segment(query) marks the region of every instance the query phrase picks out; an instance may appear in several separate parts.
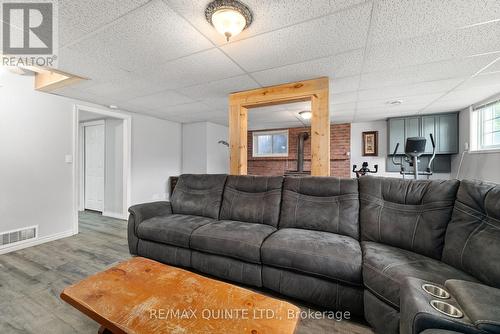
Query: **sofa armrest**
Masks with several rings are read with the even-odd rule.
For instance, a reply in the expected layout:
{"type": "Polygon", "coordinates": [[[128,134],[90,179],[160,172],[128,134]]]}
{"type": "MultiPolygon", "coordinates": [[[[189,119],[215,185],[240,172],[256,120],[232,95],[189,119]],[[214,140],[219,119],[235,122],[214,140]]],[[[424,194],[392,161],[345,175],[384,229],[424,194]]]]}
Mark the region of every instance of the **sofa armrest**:
{"type": "Polygon", "coordinates": [[[132,206],[128,210],[130,214],[128,221],[128,238],[129,250],[132,255],[137,255],[138,241],[137,233],[137,229],[140,223],[148,219],[152,218],[156,216],[162,216],[172,214],[171,202],[162,201],[160,202],[156,202],[140,204],[132,206]]]}
{"type": "Polygon", "coordinates": [[[481,330],[490,333],[500,333],[500,289],[479,283],[451,279],[446,281],[445,286],[456,299],[460,306],[471,319],[474,325],[481,330]]]}

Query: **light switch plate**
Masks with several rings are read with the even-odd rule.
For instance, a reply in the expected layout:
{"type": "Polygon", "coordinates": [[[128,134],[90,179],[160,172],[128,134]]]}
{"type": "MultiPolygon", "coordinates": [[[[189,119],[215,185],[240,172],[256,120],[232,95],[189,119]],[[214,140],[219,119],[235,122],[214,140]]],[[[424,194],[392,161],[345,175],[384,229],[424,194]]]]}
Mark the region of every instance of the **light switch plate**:
{"type": "Polygon", "coordinates": [[[73,156],[71,155],[65,155],[65,163],[71,164],[72,162],[73,164],[73,156]]]}

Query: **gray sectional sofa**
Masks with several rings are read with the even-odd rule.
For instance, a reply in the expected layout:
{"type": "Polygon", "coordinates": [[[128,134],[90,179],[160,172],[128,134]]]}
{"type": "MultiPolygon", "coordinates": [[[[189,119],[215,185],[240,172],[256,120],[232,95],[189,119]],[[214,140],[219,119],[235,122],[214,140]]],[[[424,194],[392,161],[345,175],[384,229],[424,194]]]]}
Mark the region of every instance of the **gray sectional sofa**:
{"type": "MultiPolygon", "coordinates": [[[[209,175],[181,175],[170,201],[135,205],[130,208],[128,234],[130,254],[148,257],[168,264],[189,268],[221,278],[257,287],[263,287],[293,298],[329,309],[347,311],[366,318],[377,333],[420,333],[427,329],[462,329],[463,325],[473,333],[485,333],[479,326],[491,323],[494,329],[499,329],[500,314],[494,319],[495,310],[500,312],[499,305],[490,305],[494,311],[487,314],[475,310],[485,306],[456,305],[462,309],[474,309],[459,320],[453,321],[428,306],[428,296],[415,287],[427,282],[444,288],[447,281],[482,283],[489,288],[500,288],[500,186],[479,182],[450,180],[446,181],[415,181],[376,177],[363,177],[358,180],[329,177],[276,177],[209,175]]],[[[458,303],[460,296],[454,296],[449,300],[458,303]]]]}

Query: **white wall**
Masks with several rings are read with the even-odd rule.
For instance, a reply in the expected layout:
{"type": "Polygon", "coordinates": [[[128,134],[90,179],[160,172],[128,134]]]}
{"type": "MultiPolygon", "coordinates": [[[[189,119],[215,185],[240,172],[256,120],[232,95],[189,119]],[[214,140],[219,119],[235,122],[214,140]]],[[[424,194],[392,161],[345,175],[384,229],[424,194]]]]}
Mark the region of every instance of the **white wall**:
{"type": "Polygon", "coordinates": [[[221,140],[229,142],[228,137],[228,127],[208,122],[207,123],[207,138],[206,142],[207,148],[207,173],[216,174],[225,173],[229,173],[229,149],[227,146],[217,143],[221,140]]]}
{"type": "Polygon", "coordinates": [[[15,75],[8,72],[0,74],[4,86],[0,88],[0,218],[0,232],[39,224],[39,237],[43,238],[73,232],[73,205],[72,164],[65,163],[65,155],[72,154],[73,132],[73,101],[38,92],[33,89],[33,77],[15,75]]]}
{"type": "Polygon", "coordinates": [[[221,140],[228,141],[228,127],[208,122],[198,122],[194,123],[182,124],[182,173],[208,173],[212,174],[219,173],[229,173],[229,150],[227,146],[217,143],[221,140]]]}
{"type": "MultiPolygon", "coordinates": [[[[500,151],[495,152],[467,153],[463,156],[463,160],[459,175],[458,176],[459,179],[474,179],[497,183],[500,183],[500,151]]],[[[461,158],[465,147],[465,143],[470,144],[470,109],[468,108],[460,112],[459,117],[459,145],[460,153],[452,157],[452,177],[456,178],[461,158]]]]}
{"type": "Polygon", "coordinates": [[[206,148],[207,130],[206,122],[198,122],[194,123],[182,124],[182,173],[189,173],[198,174],[207,172],[207,152],[206,148]]]}
{"type": "Polygon", "coordinates": [[[182,145],[181,124],[177,123],[137,114],[132,114],[132,166],[131,177],[132,181],[131,190],[131,202],[134,204],[168,199],[168,180],[170,176],[178,176],[181,172],[181,159],[182,145]]]}
{"type": "Polygon", "coordinates": [[[118,217],[123,215],[124,209],[123,197],[124,187],[123,181],[124,169],[123,163],[124,161],[123,151],[124,153],[123,131],[124,127],[123,120],[119,119],[107,118],[109,119],[105,119],[105,181],[104,204],[104,210],[103,214],[118,217]]]}
{"type": "MultiPolygon", "coordinates": [[[[363,162],[365,161],[369,163],[369,168],[373,170],[373,165],[378,164],[379,168],[378,173],[372,175],[380,176],[401,178],[402,176],[396,172],[386,172],[387,142],[388,142],[387,135],[387,121],[382,121],[355,123],[351,123],[351,165],[356,163],[357,169],[361,168],[363,162]],[[367,131],[378,131],[378,156],[374,157],[362,156],[362,133],[367,131]]],[[[434,179],[450,179],[450,173],[436,173],[429,178],[434,179]]],[[[355,173],[352,173],[352,177],[355,177],[355,173]]]]}
{"type": "MultiPolygon", "coordinates": [[[[358,169],[361,168],[363,162],[369,162],[369,168],[373,170],[373,166],[377,163],[379,167],[377,176],[391,176],[396,177],[400,174],[394,173],[387,173],[386,170],[387,144],[387,121],[378,121],[374,122],[351,123],[351,165],[356,164],[358,169]],[[374,157],[362,156],[362,133],[367,131],[378,131],[378,156],[374,157]]],[[[356,177],[355,173],[352,173],[352,177],[356,177]]]]}
{"type": "MultiPolygon", "coordinates": [[[[73,202],[74,193],[73,178],[73,164],[64,162],[66,155],[73,155],[74,104],[96,106],[89,103],[35,91],[33,77],[17,75],[2,71],[0,75],[0,218],[0,232],[39,224],[39,242],[47,241],[72,234],[77,206],[73,202]]],[[[167,185],[169,176],[181,174],[181,124],[138,114],[132,114],[131,203],[133,204],[168,198],[167,185]]],[[[8,251],[13,249],[4,249],[0,252],[8,251]]]]}

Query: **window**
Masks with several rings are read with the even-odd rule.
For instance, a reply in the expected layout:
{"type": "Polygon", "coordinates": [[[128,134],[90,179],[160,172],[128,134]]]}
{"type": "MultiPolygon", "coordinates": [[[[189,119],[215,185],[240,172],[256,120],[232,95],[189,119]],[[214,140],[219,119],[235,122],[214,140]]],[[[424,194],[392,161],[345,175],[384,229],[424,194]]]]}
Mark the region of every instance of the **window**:
{"type": "Polygon", "coordinates": [[[253,132],[253,157],[284,157],[288,156],[288,129],[283,131],[273,131],[253,132]]]}
{"type": "Polygon", "coordinates": [[[482,106],[473,111],[472,115],[471,144],[472,144],[471,149],[479,151],[481,150],[500,149],[500,101],[496,101],[482,106]]]}

